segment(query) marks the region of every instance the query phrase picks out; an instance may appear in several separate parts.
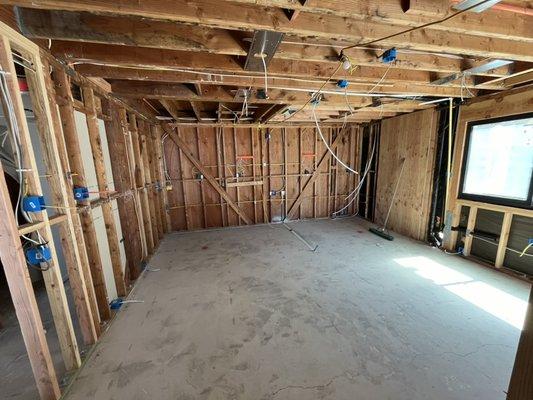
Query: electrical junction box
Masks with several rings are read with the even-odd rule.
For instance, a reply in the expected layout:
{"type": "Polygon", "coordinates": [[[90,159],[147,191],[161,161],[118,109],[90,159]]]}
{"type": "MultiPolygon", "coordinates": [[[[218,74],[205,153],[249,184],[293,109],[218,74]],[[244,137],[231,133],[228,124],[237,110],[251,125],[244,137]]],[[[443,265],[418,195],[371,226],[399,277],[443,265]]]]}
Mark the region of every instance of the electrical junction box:
{"type": "Polygon", "coordinates": [[[382,56],[382,59],[383,63],[390,63],[395,61],[397,57],[397,52],[396,48],[393,48],[386,50],[382,56]]]}
{"type": "Polygon", "coordinates": [[[23,198],[22,205],[22,209],[27,212],[39,212],[45,210],[45,204],[44,197],[42,196],[27,196],[23,198]]]}
{"type": "Polygon", "coordinates": [[[337,85],[338,87],[343,89],[348,87],[349,83],[348,81],[343,79],[344,80],[339,80],[337,83],[337,85]]]}
{"type": "Polygon", "coordinates": [[[75,187],[73,190],[74,199],[77,201],[82,201],[89,198],[89,195],[88,188],[84,187],[75,187]]]}
{"type": "Polygon", "coordinates": [[[33,247],[26,251],[26,257],[28,262],[33,265],[38,265],[43,262],[50,262],[52,257],[50,249],[44,245],[33,247]]]}

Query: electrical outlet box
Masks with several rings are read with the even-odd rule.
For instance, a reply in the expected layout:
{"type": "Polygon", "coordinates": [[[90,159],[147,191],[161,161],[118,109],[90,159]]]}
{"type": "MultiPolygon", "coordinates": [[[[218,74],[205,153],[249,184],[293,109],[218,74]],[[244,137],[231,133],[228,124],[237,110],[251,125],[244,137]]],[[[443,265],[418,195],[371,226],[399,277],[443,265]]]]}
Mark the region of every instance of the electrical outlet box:
{"type": "Polygon", "coordinates": [[[27,212],[39,212],[45,210],[45,204],[44,197],[42,196],[27,196],[23,198],[22,207],[22,209],[27,212]]]}
{"type": "Polygon", "coordinates": [[[33,247],[26,251],[26,257],[28,262],[33,265],[38,265],[43,262],[50,262],[52,257],[50,249],[44,245],[33,247]]]}
{"type": "Polygon", "coordinates": [[[397,57],[397,53],[396,48],[393,48],[386,50],[382,56],[382,59],[383,63],[390,63],[395,61],[397,57]]]}
{"type": "Polygon", "coordinates": [[[82,201],[89,198],[88,188],[84,187],[75,187],[73,190],[74,199],[77,201],[82,201]]]}

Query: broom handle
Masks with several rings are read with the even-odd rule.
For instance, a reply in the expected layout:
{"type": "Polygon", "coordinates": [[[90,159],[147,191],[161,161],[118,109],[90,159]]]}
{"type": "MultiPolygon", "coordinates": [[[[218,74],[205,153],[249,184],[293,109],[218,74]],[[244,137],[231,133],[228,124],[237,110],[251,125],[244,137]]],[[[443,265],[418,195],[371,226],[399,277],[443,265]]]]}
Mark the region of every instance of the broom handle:
{"type": "Polygon", "coordinates": [[[401,167],[397,182],[394,191],[389,208],[382,230],[385,230],[386,225],[388,221],[392,207],[394,203],[395,196],[396,196],[399,185],[404,167],[405,163],[405,158],[403,158],[401,167]]]}

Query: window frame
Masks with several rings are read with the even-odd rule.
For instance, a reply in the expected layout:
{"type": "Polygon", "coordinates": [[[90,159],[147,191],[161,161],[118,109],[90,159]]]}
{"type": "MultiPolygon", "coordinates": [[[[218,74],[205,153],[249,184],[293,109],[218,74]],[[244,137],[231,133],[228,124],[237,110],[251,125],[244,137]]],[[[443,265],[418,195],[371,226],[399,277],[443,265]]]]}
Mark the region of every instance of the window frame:
{"type": "Polygon", "coordinates": [[[504,206],[533,210],[533,170],[531,174],[529,185],[528,196],[526,200],[519,200],[507,198],[491,196],[472,194],[464,192],[464,186],[466,175],[466,169],[470,150],[471,135],[474,127],[477,126],[501,122],[531,118],[533,117],[533,112],[512,115],[501,117],[482,120],[470,121],[467,123],[465,140],[461,170],[461,175],[459,185],[459,193],[458,198],[461,199],[474,201],[504,206]]]}

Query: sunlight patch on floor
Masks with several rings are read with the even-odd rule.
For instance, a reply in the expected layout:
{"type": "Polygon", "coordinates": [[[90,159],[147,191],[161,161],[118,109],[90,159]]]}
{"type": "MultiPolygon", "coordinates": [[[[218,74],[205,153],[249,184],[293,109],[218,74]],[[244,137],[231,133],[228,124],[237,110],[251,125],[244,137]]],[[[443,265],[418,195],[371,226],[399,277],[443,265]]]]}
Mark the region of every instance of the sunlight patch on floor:
{"type": "Polygon", "coordinates": [[[447,290],[483,310],[518,329],[522,329],[528,304],[527,302],[516,297],[483,281],[477,280],[465,274],[438,263],[426,257],[420,256],[395,259],[393,260],[403,267],[414,270],[416,274],[426,279],[430,280],[435,284],[443,287],[447,290]]]}

